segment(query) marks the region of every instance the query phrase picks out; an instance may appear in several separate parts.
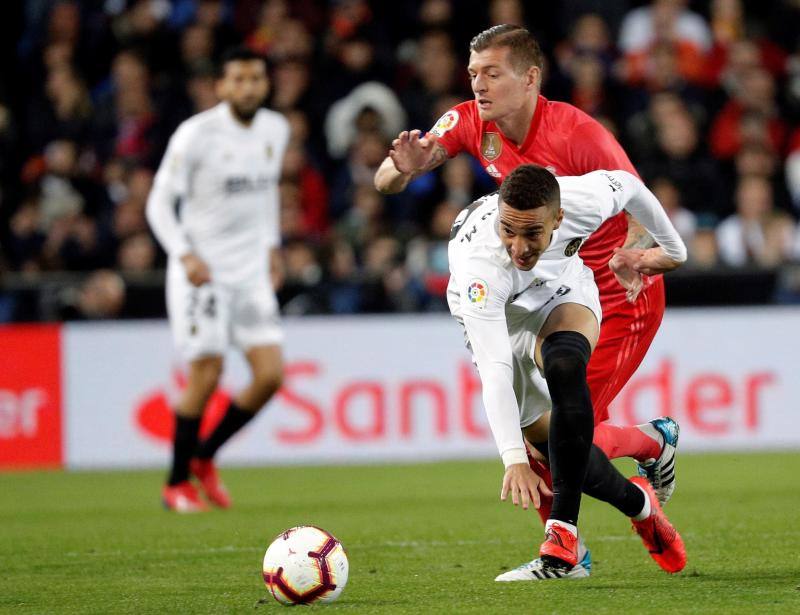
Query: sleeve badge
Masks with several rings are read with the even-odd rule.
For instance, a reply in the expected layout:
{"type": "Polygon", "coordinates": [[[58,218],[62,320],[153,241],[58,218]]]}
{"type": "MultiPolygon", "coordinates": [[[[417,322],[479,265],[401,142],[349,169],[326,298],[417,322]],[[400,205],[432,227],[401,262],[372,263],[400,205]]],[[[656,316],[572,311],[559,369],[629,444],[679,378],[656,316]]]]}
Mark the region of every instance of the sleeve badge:
{"type": "Polygon", "coordinates": [[[459,114],[456,110],[452,109],[441,116],[429,133],[442,137],[447,132],[456,126],[460,118],[459,114]]]}
{"type": "Polygon", "coordinates": [[[488,297],[488,285],[484,280],[478,279],[472,279],[468,285],[467,296],[472,306],[478,309],[483,309],[486,305],[488,297]]]}

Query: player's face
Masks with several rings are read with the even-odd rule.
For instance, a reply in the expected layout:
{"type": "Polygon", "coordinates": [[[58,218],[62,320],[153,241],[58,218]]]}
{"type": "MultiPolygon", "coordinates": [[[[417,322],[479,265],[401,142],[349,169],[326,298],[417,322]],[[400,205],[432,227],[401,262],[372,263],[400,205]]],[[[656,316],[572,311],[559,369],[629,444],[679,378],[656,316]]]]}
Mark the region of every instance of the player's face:
{"type": "Polygon", "coordinates": [[[563,210],[546,205],[528,210],[518,210],[501,201],[499,208],[498,230],[502,242],[515,267],[521,270],[528,271],[536,265],[541,254],[549,247],[553,231],[560,226],[563,215],[563,210]]]}
{"type": "Polygon", "coordinates": [[[252,119],[256,112],[263,103],[268,93],[269,85],[264,61],[256,59],[254,60],[237,60],[229,62],[225,65],[223,75],[218,84],[218,94],[221,99],[227,101],[231,106],[234,112],[241,120],[248,121],[252,119]]]}
{"type": "Polygon", "coordinates": [[[486,121],[496,121],[523,109],[538,91],[539,68],[533,66],[521,74],[517,73],[509,60],[509,47],[498,47],[471,53],[468,68],[472,87],[481,120],[486,121]]]}

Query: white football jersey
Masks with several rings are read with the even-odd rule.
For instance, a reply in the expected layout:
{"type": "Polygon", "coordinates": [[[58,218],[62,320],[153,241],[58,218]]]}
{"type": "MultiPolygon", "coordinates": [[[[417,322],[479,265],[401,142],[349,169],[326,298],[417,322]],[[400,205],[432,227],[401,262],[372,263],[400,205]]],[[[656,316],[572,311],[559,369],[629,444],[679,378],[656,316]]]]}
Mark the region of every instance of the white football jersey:
{"type": "Polygon", "coordinates": [[[289,123],[280,113],[260,108],[248,127],[235,120],[228,103],[222,103],[181,123],[173,135],[155,178],[148,208],[148,217],[156,234],[173,261],[189,251],[194,252],[209,265],[213,282],[231,285],[247,284],[268,278],[268,251],[280,242],[279,216],[280,210],[278,184],[289,133],[289,123]],[[179,200],[177,219],[174,214],[175,200],[179,200]]]}
{"type": "MultiPolygon", "coordinates": [[[[564,214],[560,227],[553,232],[550,244],[530,272],[516,268],[502,243],[498,227],[499,192],[488,195],[461,212],[454,223],[448,250],[451,277],[447,293],[451,313],[464,326],[482,382],[482,395],[490,427],[504,464],[528,463],[520,429],[522,416],[515,391],[514,352],[512,337],[516,339],[530,324],[532,316],[541,316],[557,302],[562,302],[576,280],[594,280],[591,271],[585,267],[578,253],[583,241],[607,219],[626,209],[646,228],[668,256],[681,263],[686,257],[685,247],[657,200],[638,178],[624,171],[597,171],[578,177],[557,177],[564,214]]],[[[590,296],[589,289],[581,282],[582,296],[590,296]]]]}
{"type": "Polygon", "coordinates": [[[561,226],[553,232],[551,243],[530,271],[523,271],[514,266],[501,241],[498,229],[498,211],[499,193],[495,192],[477,201],[460,213],[454,224],[448,251],[451,276],[448,288],[448,302],[452,314],[460,321],[465,313],[481,319],[503,319],[521,310],[529,312],[540,307],[535,302],[536,293],[524,293],[529,289],[534,290],[539,286],[580,270],[584,266],[578,252],[584,240],[606,220],[622,211],[633,191],[623,189],[623,181],[638,180],[624,171],[596,171],[583,176],[573,177],[558,177],[564,214],[561,226]]]}

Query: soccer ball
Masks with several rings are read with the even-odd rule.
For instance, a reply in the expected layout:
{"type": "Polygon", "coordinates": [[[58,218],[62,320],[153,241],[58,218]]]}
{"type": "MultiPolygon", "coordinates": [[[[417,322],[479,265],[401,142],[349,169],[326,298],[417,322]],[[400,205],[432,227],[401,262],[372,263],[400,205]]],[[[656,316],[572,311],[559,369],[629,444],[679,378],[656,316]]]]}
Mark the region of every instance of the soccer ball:
{"type": "Polygon", "coordinates": [[[277,601],[285,605],[308,604],[315,602],[331,602],[337,599],[342,592],[348,580],[349,565],[347,556],[343,546],[331,533],[314,526],[300,526],[286,530],[277,537],[268,548],[264,556],[262,572],[265,584],[277,601]]]}

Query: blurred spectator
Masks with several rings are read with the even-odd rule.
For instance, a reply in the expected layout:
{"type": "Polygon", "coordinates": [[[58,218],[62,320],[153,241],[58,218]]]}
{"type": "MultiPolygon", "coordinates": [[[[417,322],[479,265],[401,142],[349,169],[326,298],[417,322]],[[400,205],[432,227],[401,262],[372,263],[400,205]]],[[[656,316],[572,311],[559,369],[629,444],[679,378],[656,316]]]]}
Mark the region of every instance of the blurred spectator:
{"type": "Polygon", "coordinates": [[[718,215],[724,212],[724,205],[720,203],[719,186],[719,175],[715,162],[705,151],[695,122],[691,115],[684,110],[677,110],[657,120],[656,133],[657,150],[639,165],[640,172],[646,177],[666,176],[670,178],[679,189],[682,203],[692,212],[718,215]]]}
{"type": "Polygon", "coordinates": [[[278,294],[285,314],[314,314],[324,312],[326,307],[322,284],[323,271],[313,247],[301,240],[295,240],[287,244],[283,250],[285,269],[285,278],[284,283],[278,294]]]}
{"type": "Polygon", "coordinates": [[[153,270],[156,261],[157,249],[154,242],[149,234],[145,232],[140,232],[129,236],[122,242],[119,248],[117,256],[117,265],[120,270],[125,273],[143,273],[153,270]]]}
{"type": "Polygon", "coordinates": [[[664,68],[671,73],[669,80],[674,82],[677,76],[690,83],[700,83],[705,79],[704,56],[710,47],[711,39],[709,28],[703,18],[687,9],[685,0],[654,0],[651,5],[633,10],[625,18],[622,24],[619,39],[619,45],[624,57],[622,68],[625,80],[631,84],[647,83],[652,89],[664,81],[660,74],[664,68]]]}
{"type": "Polygon", "coordinates": [[[711,35],[708,24],[701,16],[687,9],[688,0],[652,0],[649,5],[632,10],[624,17],[619,34],[619,46],[624,54],[636,54],[643,53],[655,43],[667,40],[675,41],[701,54],[709,50],[711,43],[711,35]]]}
{"type": "Polygon", "coordinates": [[[455,54],[453,41],[450,35],[442,30],[430,30],[422,35],[414,46],[413,57],[413,76],[410,82],[402,88],[402,102],[409,115],[408,121],[404,123],[404,128],[409,126],[423,130],[430,128],[440,116],[435,114],[435,102],[437,98],[465,90],[464,85],[456,79],[461,68],[455,54]]]}
{"type": "Polygon", "coordinates": [[[387,86],[376,82],[370,82],[357,87],[347,96],[332,105],[325,121],[325,129],[328,145],[328,150],[332,158],[341,160],[360,133],[367,131],[379,132],[388,142],[406,127],[406,115],[397,97],[387,86]]]}
{"type": "Polygon", "coordinates": [[[429,229],[425,236],[419,236],[409,242],[406,263],[409,274],[416,278],[430,296],[436,300],[440,309],[445,309],[446,305],[445,294],[449,279],[448,245],[451,229],[457,215],[462,208],[459,204],[447,201],[443,201],[434,209],[429,229]]]}
{"type": "Polygon", "coordinates": [[[282,27],[285,20],[289,18],[289,5],[287,0],[266,0],[263,4],[261,8],[257,25],[251,31],[246,40],[246,44],[254,51],[264,55],[268,55],[282,27]]]}
{"type": "Polygon", "coordinates": [[[95,148],[102,162],[106,162],[112,155],[139,160],[148,160],[148,156],[152,154],[152,131],[155,127],[156,114],[150,91],[150,73],[142,58],[132,51],[122,51],[113,60],[110,87],[101,95],[95,117],[95,148]]]}
{"type": "Polygon", "coordinates": [[[358,187],[365,187],[373,190],[373,178],[376,171],[384,159],[389,143],[380,135],[374,132],[366,132],[353,143],[347,157],[340,167],[331,189],[330,210],[331,218],[336,219],[340,218],[349,207],[358,187]]]}
{"type": "Polygon", "coordinates": [[[384,197],[369,185],[363,184],[356,187],[354,192],[352,206],[346,213],[336,227],[337,235],[348,241],[351,245],[360,250],[367,244],[370,239],[386,231],[384,197]]]}
{"type": "Polygon", "coordinates": [[[40,257],[42,248],[46,239],[46,234],[42,223],[40,210],[35,199],[30,199],[22,204],[15,214],[11,217],[8,241],[4,247],[11,264],[15,269],[28,272],[40,270],[41,266],[40,257]]]}
{"type": "Polygon", "coordinates": [[[489,4],[489,25],[511,24],[523,26],[526,24],[524,7],[520,0],[491,0],[489,4]]]}
{"type": "Polygon", "coordinates": [[[47,75],[45,86],[45,97],[32,100],[27,133],[29,146],[34,150],[39,150],[50,140],[55,138],[71,140],[80,144],[86,144],[91,133],[93,107],[86,86],[70,65],[61,65],[51,68],[47,75]]]}
{"type": "Polygon", "coordinates": [[[328,189],[324,178],[320,171],[311,164],[304,149],[298,141],[290,141],[284,156],[283,167],[283,177],[297,184],[299,190],[297,196],[303,220],[302,224],[304,236],[310,236],[321,238],[328,229],[328,189]]]}
{"type": "Polygon", "coordinates": [[[68,287],[62,292],[60,314],[63,320],[104,319],[117,318],[121,313],[124,305],[126,292],[125,283],[119,274],[110,270],[100,270],[91,274],[80,287],[68,287]]]}
{"type": "Polygon", "coordinates": [[[786,162],[786,176],[787,184],[791,197],[793,206],[796,213],[800,215],[800,128],[793,136],[790,148],[790,152],[786,162]]]}
{"type": "Polygon", "coordinates": [[[311,79],[308,64],[300,60],[290,59],[279,63],[274,71],[272,81],[272,94],[270,106],[276,110],[284,112],[303,107],[305,98],[308,92],[311,79]]]}
{"type": "Polygon", "coordinates": [[[775,97],[775,83],[771,75],[765,69],[755,68],[744,73],[741,77],[741,85],[734,98],[729,101],[714,120],[710,134],[711,149],[715,156],[724,159],[733,158],[745,142],[753,142],[771,146],[776,151],[782,151],[787,135],[787,126],[779,115],[775,97]]]}
{"type": "Polygon", "coordinates": [[[650,188],[661,204],[673,225],[687,246],[692,244],[697,228],[697,217],[690,211],[683,207],[680,192],[677,187],[669,178],[661,176],[650,182],[650,188]]]}
{"type": "Polygon", "coordinates": [[[790,259],[792,255],[794,237],[796,230],[790,217],[776,210],[773,203],[772,187],[764,177],[748,176],[739,181],[736,192],[736,213],[722,221],[717,230],[720,257],[723,263],[733,266],[754,265],[772,267],[790,259]]]}
{"type": "MultiPolygon", "coordinates": [[[[371,181],[393,138],[404,129],[428,130],[445,111],[472,95],[464,69],[470,37],[490,23],[527,23],[538,35],[548,61],[544,90],[550,98],[570,101],[620,134],[632,159],[687,242],[693,267],[712,268],[717,262],[772,265],[800,255],[800,234],[782,209],[800,216],[800,4],[791,0],[760,8],[740,0],[712,0],[701,17],[686,0],[624,1],[578,0],[535,9],[518,0],[427,0],[390,4],[366,0],[169,0],[114,0],[107,2],[44,0],[24,3],[24,22],[16,45],[18,70],[0,91],[0,237],[4,267],[38,276],[39,271],[92,271],[113,266],[133,277],[163,267],[163,256],[147,233],[142,212],[154,169],[174,128],[189,116],[217,105],[215,61],[229,44],[244,42],[269,57],[272,69],[270,106],[284,113],[292,125],[280,188],[287,285],[280,294],[292,313],[446,309],[441,292],[447,277],[446,246],[450,223],[457,210],[496,186],[475,161],[460,157],[432,173],[415,178],[403,194],[384,197],[375,192],[371,181]]],[[[131,281],[123,315],[161,309],[131,281]]],[[[15,307],[35,314],[35,300],[15,307]]]]}
{"type": "Polygon", "coordinates": [[[714,227],[700,227],[695,233],[692,242],[688,247],[688,265],[693,268],[710,270],[717,266],[719,261],[719,252],[717,244],[717,235],[714,227]]]}
{"type": "Polygon", "coordinates": [[[328,275],[325,284],[325,291],[328,311],[335,314],[349,314],[361,311],[362,305],[362,291],[360,277],[352,244],[345,240],[337,239],[328,247],[326,260],[328,271],[328,275]]]}

